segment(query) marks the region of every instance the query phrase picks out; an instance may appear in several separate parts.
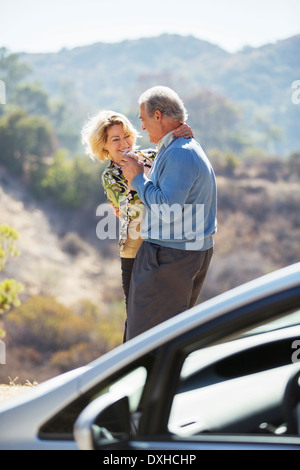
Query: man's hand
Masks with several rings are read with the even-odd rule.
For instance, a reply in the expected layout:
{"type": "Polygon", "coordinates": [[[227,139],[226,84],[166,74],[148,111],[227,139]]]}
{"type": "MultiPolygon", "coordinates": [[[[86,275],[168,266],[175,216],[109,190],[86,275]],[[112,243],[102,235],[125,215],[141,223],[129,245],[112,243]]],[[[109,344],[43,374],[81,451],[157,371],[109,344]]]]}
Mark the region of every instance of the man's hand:
{"type": "Polygon", "coordinates": [[[123,173],[124,177],[127,179],[129,188],[132,189],[135,189],[131,187],[131,181],[139,174],[140,174],[144,172],[144,164],[140,163],[135,159],[129,156],[122,156],[121,159],[121,166],[123,173]]]}

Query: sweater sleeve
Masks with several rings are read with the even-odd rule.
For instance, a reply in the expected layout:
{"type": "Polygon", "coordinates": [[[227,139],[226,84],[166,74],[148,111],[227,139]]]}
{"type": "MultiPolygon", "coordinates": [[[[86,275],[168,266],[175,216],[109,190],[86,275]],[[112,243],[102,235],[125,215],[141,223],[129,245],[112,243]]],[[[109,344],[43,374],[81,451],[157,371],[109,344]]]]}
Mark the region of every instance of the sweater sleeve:
{"type": "Polygon", "coordinates": [[[186,201],[192,187],[198,175],[198,170],[193,155],[184,149],[178,149],[170,153],[164,160],[163,167],[159,169],[157,184],[155,186],[152,181],[143,174],[136,176],[131,183],[136,190],[147,209],[152,211],[163,220],[170,221],[170,208],[176,204],[182,208],[186,201]]]}

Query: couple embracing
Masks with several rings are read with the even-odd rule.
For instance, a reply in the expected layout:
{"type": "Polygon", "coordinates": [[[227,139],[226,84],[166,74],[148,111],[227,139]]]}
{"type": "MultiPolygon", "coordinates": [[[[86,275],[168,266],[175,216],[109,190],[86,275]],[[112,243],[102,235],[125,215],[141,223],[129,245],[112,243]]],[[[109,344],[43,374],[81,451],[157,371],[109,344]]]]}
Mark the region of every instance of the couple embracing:
{"type": "Polygon", "coordinates": [[[127,319],[124,337],[125,341],[194,306],[198,298],[208,270],[213,252],[213,237],[217,228],[217,193],[215,176],[211,165],[201,146],[194,138],[190,127],[185,124],[187,114],[183,102],[171,88],[158,86],[148,90],[139,98],[141,127],[149,134],[150,142],[156,145],[156,149],[136,151],[134,147],[138,134],[127,118],[122,114],[109,111],[102,111],[85,125],[82,132],[83,142],[87,148],[87,152],[100,160],[109,159],[110,163],[101,178],[107,196],[121,220],[120,252],[122,265],[122,278],[127,310],[127,319]]]}

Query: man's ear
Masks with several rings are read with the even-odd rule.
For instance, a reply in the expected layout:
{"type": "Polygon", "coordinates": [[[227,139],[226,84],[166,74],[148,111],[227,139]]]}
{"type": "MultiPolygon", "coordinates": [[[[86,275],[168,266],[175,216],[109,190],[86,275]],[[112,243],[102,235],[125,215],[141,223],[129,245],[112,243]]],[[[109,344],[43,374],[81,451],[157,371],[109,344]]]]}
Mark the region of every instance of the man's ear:
{"type": "Polygon", "coordinates": [[[155,110],[154,114],[154,118],[155,120],[160,122],[162,117],[162,115],[161,111],[157,110],[155,110]]]}

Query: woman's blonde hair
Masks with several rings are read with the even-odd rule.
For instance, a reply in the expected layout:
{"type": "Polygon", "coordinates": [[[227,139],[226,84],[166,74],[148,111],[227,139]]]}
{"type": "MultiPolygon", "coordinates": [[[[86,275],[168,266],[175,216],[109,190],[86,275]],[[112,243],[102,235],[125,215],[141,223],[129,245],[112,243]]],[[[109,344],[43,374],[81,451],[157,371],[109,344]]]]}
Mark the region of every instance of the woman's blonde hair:
{"type": "Polygon", "coordinates": [[[88,155],[93,159],[97,159],[101,161],[110,158],[109,153],[105,148],[105,145],[107,141],[108,129],[114,125],[122,124],[125,133],[127,133],[133,138],[134,144],[138,136],[138,133],[126,116],[122,114],[107,110],[103,110],[89,120],[84,126],[81,133],[82,139],[82,144],[84,145],[87,156],[88,155]]]}

